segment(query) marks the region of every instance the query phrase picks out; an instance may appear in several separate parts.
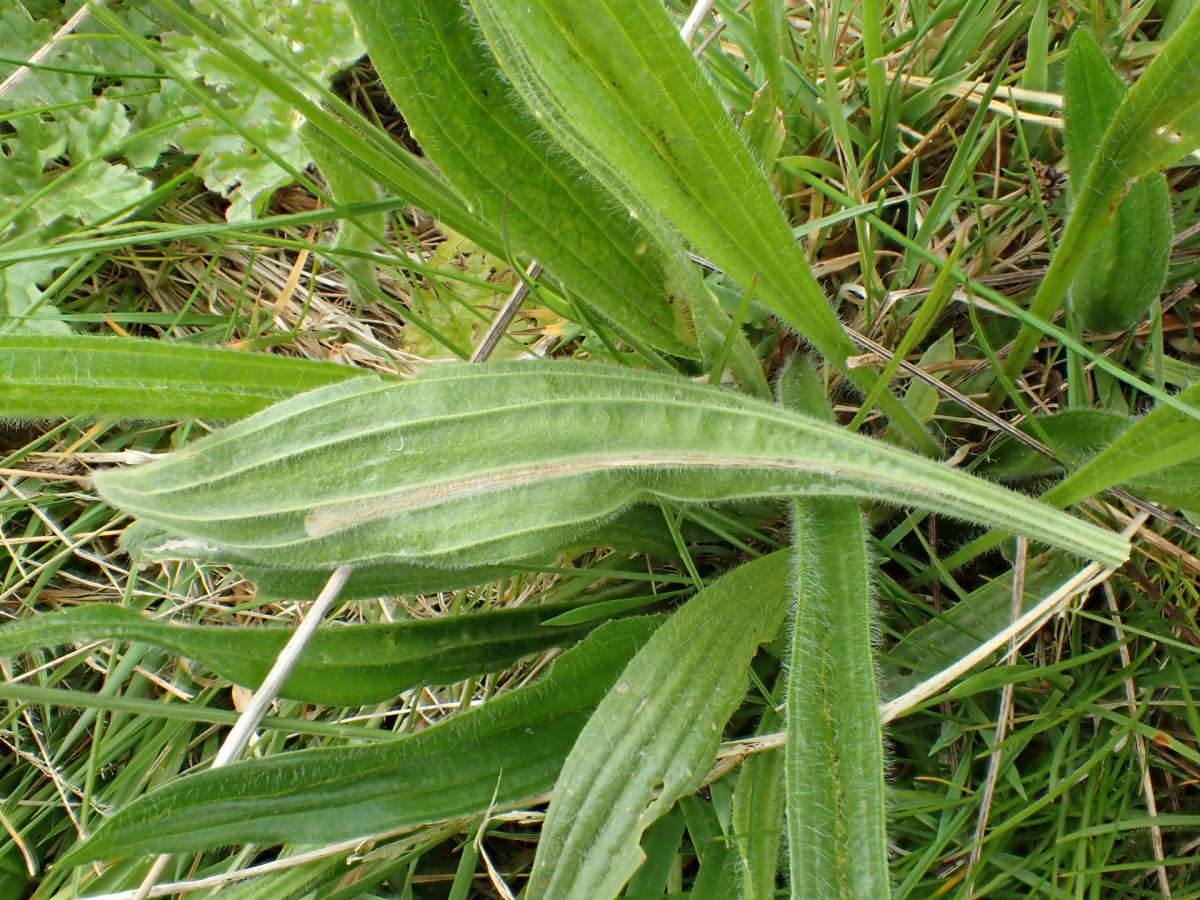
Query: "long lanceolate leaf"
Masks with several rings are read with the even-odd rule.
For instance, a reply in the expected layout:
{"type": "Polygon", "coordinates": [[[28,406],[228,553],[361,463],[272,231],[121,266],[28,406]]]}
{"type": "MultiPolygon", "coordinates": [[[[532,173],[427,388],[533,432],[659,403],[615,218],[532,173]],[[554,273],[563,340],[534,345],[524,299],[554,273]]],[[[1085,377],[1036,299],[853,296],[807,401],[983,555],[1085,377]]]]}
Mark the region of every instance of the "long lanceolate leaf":
{"type": "Polygon", "coordinates": [[[805,885],[804,896],[815,898],[885,898],[889,896],[882,732],[872,653],[870,562],[861,512],[853,502],[828,497],[795,501],[796,607],[792,638],[787,699],[786,794],[791,875],[792,885],[805,885]]]}
{"type": "MultiPolygon", "coordinates": [[[[756,297],[811,342],[828,359],[840,366],[855,349],[816,280],[754,156],[682,42],[662,3],[656,0],[470,0],[480,24],[501,65],[540,123],[590,171],[622,198],[635,216],[648,222],[664,214],[698,250],[746,287],[756,286],[756,297]]],[[[930,452],[937,452],[928,436],[892,395],[884,393],[879,401],[908,439],[930,452]]],[[[848,376],[865,389],[876,379],[868,369],[849,369],[848,376]]]]}
{"type": "MultiPolygon", "coordinates": [[[[882,900],[890,895],[886,835],[886,809],[882,731],[872,645],[873,632],[870,578],[871,564],[861,510],[854,501],[828,497],[799,499],[793,503],[793,534],[795,591],[786,702],[788,741],[785,750],[786,800],[791,880],[809,898],[862,898],[882,900]]],[[[834,421],[818,381],[804,366],[790,365],[779,380],[782,401],[834,421]]]]}
{"type": "Polygon", "coordinates": [[[616,198],[565,154],[554,150],[534,119],[520,106],[458,0],[355,0],[350,5],[378,72],[423,150],[475,210],[498,228],[503,225],[515,251],[535,258],[611,322],[660,349],[683,356],[696,356],[694,341],[681,339],[673,321],[682,305],[672,306],[671,286],[655,249],[655,239],[621,207],[616,198]]]}
{"type": "Polygon", "coordinates": [[[773,554],[736,569],[697,594],[656,632],[620,675],[579,736],[556,783],[554,796],[542,831],[526,897],[600,900],[616,896],[644,858],[639,846],[642,833],[681,797],[696,791],[714,761],[724,726],[746,693],[748,665],[758,645],[774,637],[789,607],[786,587],[788,560],[784,554],[773,554]]]}
{"type": "MultiPolygon", "coordinates": [[[[1094,331],[1125,330],[1143,316],[1161,291],[1167,271],[1172,233],[1169,192],[1165,176],[1156,173],[1132,184],[1116,210],[1114,217],[1072,283],[1068,300],[1085,327],[1094,331]]],[[[1081,181],[1127,89],[1090,33],[1082,29],[1073,34],[1068,55],[1064,130],[1069,171],[1081,181]]]]}
{"type": "Polygon", "coordinates": [[[998,527],[1111,564],[1125,560],[1129,544],[1119,536],[955,469],[779,407],[684,379],[605,366],[538,362],[440,367],[401,385],[363,378],[289,399],[154,463],[96,474],[96,487],[113,504],[207,545],[271,567],[314,568],[402,559],[438,564],[476,565],[526,558],[565,543],[597,521],[642,500],[710,501],[780,495],[843,495],[906,504],[998,527]]]}
{"type": "Polygon", "coordinates": [[[367,746],[292,752],[197,773],[177,780],[129,804],[104,821],[88,842],[64,860],[64,865],[147,852],[180,852],[241,842],[322,844],[479,812],[491,806],[509,804],[549,790],[584,723],[630,659],[659,623],[653,616],[608,623],[556,660],[545,677],[417,734],[367,746]]]}
{"type": "Polygon", "coordinates": [[[9,418],[37,418],[67,416],[104,416],[133,419],[242,418],[296,393],[362,376],[361,370],[329,363],[164,341],[94,336],[22,336],[0,336],[0,415],[9,418]]]}
{"type": "MultiPolygon", "coordinates": [[[[1200,6],[1192,11],[1125,96],[1108,127],[1075,196],[1075,203],[1052,261],[1030,307],[1030,312],[1047,320],[1061,307],[1070,285],[1087,260],[1089,252],[1101,241],[1131,183],[1175,163],[1200,146],[1200,53],[1200,6]]],[[[1027,325],[1022,328],[1004,365],[1010,377],[1020,373],[1038,341],[1037,330],[1027,325]]]]}
{"type": "MultiPolygon", "coordinates": [[[[574,642],[588,629],[546,627],[541,623],[578,607],[570,604],[555,604],[375,625],[326,626],[318,631],[280,692],[281,696],[317,703],[341,705],[381,702],[413,687],[452,682],[505,667],[525,655],[574,642]]],[[[66,643],[118,638],[148,642],[200,661],[234,683],[254,688],[259,685],[291,634],[291,629],[179,625],[150,619],[130,609],[103,604],[91,604],[60,612],[41,614],[0,628],[0,657],[66,643]]]]}

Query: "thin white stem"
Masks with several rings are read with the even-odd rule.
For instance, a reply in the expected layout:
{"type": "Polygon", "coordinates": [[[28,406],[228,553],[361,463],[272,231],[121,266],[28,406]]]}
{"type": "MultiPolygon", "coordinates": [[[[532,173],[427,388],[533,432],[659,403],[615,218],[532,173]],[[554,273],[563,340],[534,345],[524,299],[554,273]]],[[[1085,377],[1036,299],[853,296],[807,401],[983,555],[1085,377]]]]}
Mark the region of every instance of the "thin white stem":
{"type": "MultiPolygon", "coordinates": [[[[1094,563],[1087,566],[1020,617],[951,665],[922,682],[910,690],[880,706],[881,719],[885,724],[900,717],[927,699],[938,694],[964,674],[1008,644],[1010,653],[1014,653],[1074,597],[1106,581],[1115,570],[1094,563]]],[[[752,754],[783,746],[786,742],[786,732],[782,731],[723,743],[718,753],[718,768],[727,760],[739,760],[752,754]]],[[[1143,512],[1129,522],[1121,534],[1128,539],[1140,529],[1150,515],[1143,512]]]]}
{"type": "MultiPolygon", "coordinates": [[[[237,760],[246,748],[262,720],[331,607],[336,601],[355,567],[344,564],[336,569],[279,654],[274,664],[218,750],[210,768],[221,768],[237,760]]],[[[147,900],[172,854],[162,854],[157,858],[139,888],[131,895],[133,900],[147,900]]]]}
{"type": "Polygon", "coordinates": [[[353,565],[343,565],[336,569],[280,653],[270,671],[218,751],[211,768],[219,768],[236,760],[245,749],[257,728],[324,618],[340,594],[353,571],[353,565]]]}
{"type": "MultiPolygon", "coordinates": [[[[951,665],[922,682],[898,697],[881,705],[881,715],[884,723],[892,721],[930,697],[939,693],[968,671],[987,659],[1015,637],[1018,648],[1074,597],[1106,581],[1115,570],[1093,562],[1015,621],[951,665]]],[[[1142,512],[1122,532],[1123,537],[1130,537],[1142,526],[1148,517],[1148,513],[1142,512]]]]}
{"type": "MultiPolygon", "coordinates": [[[[1013,711],[1015,685],[1009,681],[1002,689],[995,731],[977,819],[974,844],[971,849],[967,866],[966,891],[967,898],[975,896],[975,869],[981,857],[983,840],[986,836],[991,807],[1000,772],[1003,753],[1001,746],[1007,735],[1013,711]]],[[[1017,621],[1024,603],[1024,591],[1027,556],[1027,540],[1018,537],[1016,555],[1014,563],[1010,621],[1017,621]]],[[[1009,648],[1003,662],[1007,665],[1014,665],[1018,657],[1018,649],[1015,633],[1009,643],[1009,648]]]]}
{"type": "MultiPolygon", "coordinates": [[[[283,870],[343,853],[355,852],[362,845],[403,833],[412,829],[406,828],[344,841],[245,868],[187,881],[169,882],[152,886],[147,896],[156,897],[185,893],[197,890],[216,888],[236,882],[283,870]]],[[[79,900],[138,900],[137,891],[127,890],[83,897],[79,900]]]]}
{"type": "Polygon", "coordinates": [[[479,344],[468,360],[473,363],[482,362],[487,360],[505,333],[509,325],[529,294],[532,282],[540,276],[543,267],[535,259],[527,269],[525,275],[519,282],[504,303],[479,344]]]}
{"type": "MultiPolygon", "coordinates": [[[[1132,735],[1142,771],[1142,781],[1147,813],[1154,820],[1158,815],[1146,744],[1143,735],[1135,731],[1132,735]]],[[[1162,897],[1166,900],[1171,900],[1172,894],[1168,872],[1163,862],[1166,858],[1161,825],[1151,825],[1149,829],[1152,851],[1159,864],[1154,869],[1162,897]]],[[[1125,632],[1115,594],[1110,585],[1105,584],[1105,594],[1108,607],[1113,615],[1113,628],[1119,642],[1118,653],[1123,669],[1130,672],[1132,665],[1132,659],[1125,638],[1125,632]]],[[[1123,685],[1130,716],[1138,718],[1137,687],[1131,678],[1124,680],[1123,685]]]]}
{"type": "Polygon", "coordinates": [[[690,44],[704,19],[710,14],[715,4],[715,0],[696,0],[688,16],[680,30],[680,34],[685,43],[690,44]]]}

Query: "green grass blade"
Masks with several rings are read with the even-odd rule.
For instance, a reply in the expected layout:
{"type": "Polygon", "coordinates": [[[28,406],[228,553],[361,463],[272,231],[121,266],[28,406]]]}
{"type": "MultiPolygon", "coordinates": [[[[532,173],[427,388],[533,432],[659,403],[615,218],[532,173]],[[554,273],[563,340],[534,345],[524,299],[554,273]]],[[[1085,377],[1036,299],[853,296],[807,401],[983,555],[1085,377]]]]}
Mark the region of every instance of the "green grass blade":
{"type": "Polygon", "coordinates": [[[0,405],[6,418],[42,418],[66,416],[111,417],[131,419],[242,418],[293,394],[362,376],[361,370],[329,363],[156,340],[92,336],[20,336],[0,336],[0,405]]]}
{"type": "Polygon", "coordinates": [[[556,659],[546,677],[418,733],[375,745],[298,751],[201,772],[177,780],[130,803],[104,821],[88,842],[63,860],[63,865],[149,852],[180,852],[243,842],[320,844],[479,812],[495,805],[508,804],[549,790],[584,723],[628,661],[658,624],[657,618],[644,617],[605,624],[577,646],[556,659]]]}
{"type": "MultiPolygon", "coordinates": [[[[732,827],[743,888],[742,896],[752,898],[773,896],[780,866],[780,849],[785,801],[783,789],[784,755],[782,749],[777,748],[754,754],[743,762],[739,768],[732,804],[732,827]]],[[[760,725],[759,733],[769,733],[781,726],[779,715],[772,710],[760,725]]]]}
{"type": "MultiPolygon", "coordinates": [[[[791,882],[811,898],[868,898],[882,900],[890,896],[887,848],[883,739],[872,647],[871,563],[862,513],[855,502],[831,498],[806,498],[793,503],[794,599],[786,701],[785,787],[791,882]]],[[[834,420],[812,371],[793,363],[780,381],[784,402],[806,408],[830,421],[834,420]]]]}
{"type": "Polygon", "coordinates": [[[1126,539],[947,466],[776,406],[686,379],[601,365],[537,362],[442,366],[399,384],[364,378],[292,398],[150,464],[96,473],[95,486],[111,504],[251,562],[289,569],[402,560],[437,565],[483,565],[530,557],[562,545],[599,521],[641,501],[673,500],[699,502],[782,495],[843,495],[911,505],[1005,529],[1113,564],[1127,558],[1126,539]]]}
{"type": "MultiPolygon", "coordinates": [[[[1076,193],[1076,201],[1052,261],[1031,304],[1032,315],[1049,320],[1062,305],[1068,289],[1112,221],[1130,184],[1169,166],[1200,146],[1200,56],[1195,49],[1200,43],[1200,7],[1195,8],[1163,46],[1119,106],[1076,193]]],[[[1022,328],[1005,363],[1005,373],[1013,378],[1021,372],[1039,340],[1037,330],[1027,325],[1022,328]]],[[[993,398],[998,399],[999,391],[994,389],[993,398]]]]}
{"type": "MultiPolygon", "coordinates": [[[[702,254],[744,286],[757,285],[756,297],[815,346],[829,360],[840,367],[856,351],[814,275],[753,154],[678,35],[674,24],[659,0],[608,0],[604,2],[472,0],[472,8],[504,71],[547,131],[622,199],[636,218],[648,222],[665,215],[702,254]]],[[[936,444],[890,392],[879,399],[906,439],[930,454],[938,453],[936,444]]],[[[874,374],[862,368],[848,370],[848,377],[864,390],[874,383],[874,374]]]]}
{"type": "Polygon", "coordinates": [[[658,349],[680,356],[699,355],[678,316],[679,305],[657,256],[655,238],[625,212],[616,198],[561,151],[555,151],[536,121],[518,101],[457,0],[355,0],[350,5],[378,73],[425,153],[463,196],[471,209],[507,234],[514,251],[536,259],[611,322],[658,349]]]}
{"type": "MultiPolygon", "coordinates": [[[[208,723],[233,726],[240,714],[233,710],[213,708],[202,703],[168,702],[130,697],[4,682],[0,684],[0,699],[56,707],[90,710],[113,710],[150,720],[158,719],[196,723],[208,723]]],[[[377,741],[388,739],[388,731],[350,724],[339,724],[299,718],[266,716],[261,722],[263,730],[315,735],[352,740],[377,741]]]]}
{"type": "Polygon", "coordinates": [[[926,336],[944,310],[953,294],[954,284],[952,273],[958,261],[963,245],[957,244],[947,260],[946,266],[939,272],[934,284],[922,302],[891,357],[884,366],[875,384],[868,392],[863,404],[848,426],[853,429],[859,427],[869,414],[878,395],[887,388],[903,360],[926,336]]]}
{"type": "MultiPolygon", "coordinates": [[[[553,604],[384,624],[328,626],[319,630],[279,694],[284,697],[329,705],[352,705],[385,701],[412,687],[449,683],[506,667],[525,655],[572,643],[588,632],[580,626],[545,628],[543,622],[576,608],[575,604],[553,604]]],[[[63,611],[41,614],[0,627],[0,657],[68,643],[121,639],[147,642],[200,661],[227,680],[252,688],[258,687],[291,634],[291,628],[257,628],[169,624],[149,618],[131,609],[104,604],[90,604],[63,611]]]]}
{"type": "Polygon", "coordinates": [[[743,565],[702,590],[664,624],[629,663],[580,734],[555,785],[555,796],[544,824],[526,894],[526,898],[614,898],[644,859],[639,843],[643,832],[679,799],[694,792],[714,761],[725,723],[741,701],[746,690],[748,666],[758,645],[775,636],[786,614],[788,559],[781,553],[743,565]]]}

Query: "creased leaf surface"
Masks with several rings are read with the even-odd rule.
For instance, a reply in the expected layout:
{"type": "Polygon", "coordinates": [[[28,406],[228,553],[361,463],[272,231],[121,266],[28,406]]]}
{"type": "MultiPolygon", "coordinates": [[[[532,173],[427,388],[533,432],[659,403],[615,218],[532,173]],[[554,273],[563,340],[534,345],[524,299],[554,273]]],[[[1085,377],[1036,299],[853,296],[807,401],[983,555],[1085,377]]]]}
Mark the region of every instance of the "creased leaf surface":
{"type": "Polygon", "coordinates": [[[713,501],[779,495],[842,495],[912,505],[1015,532],[1102,561],[1119,564],[1129,552],[1124,538],[955,469],[776,406],[678,378],[606,366],[538,362],[439,367],[403,384],[364,378],[294,397],[148,465],[97,473],[94,482],[104,498],[120,508],[263,565],[310,568],[405,559],[440,565],[481,565],[530,557],[566,542],[597,522],[643,500],[713,501]]]}
{"type": "Polygon", "coordinates": [[[580,734],[555,785],[555,795],[542,831],[526,897],[534,898],[614,898],[644,859],[639,844],[642,833],[680,798],[695,791],[714,760],[725,724],[746,693],[748,665],[758,644],[770,640],[780,628],[788,606],[786,554],[777,553],[739,567],[702,590],[664,624],[629,663],[580,734]]]}

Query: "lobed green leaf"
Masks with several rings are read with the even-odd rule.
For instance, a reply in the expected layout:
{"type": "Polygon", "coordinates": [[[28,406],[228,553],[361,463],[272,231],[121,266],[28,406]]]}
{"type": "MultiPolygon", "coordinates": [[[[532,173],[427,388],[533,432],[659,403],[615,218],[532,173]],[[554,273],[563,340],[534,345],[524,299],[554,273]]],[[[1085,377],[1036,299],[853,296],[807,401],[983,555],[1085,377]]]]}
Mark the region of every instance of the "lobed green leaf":
{"type": "Polygon", "coordinates": [[[680,378],[603,366],[536,361],[440,367],[402,384],[362,378],[294,397],[150,464],[96,473],[95,484],[107,502],[184,535],[212,552],[271,567],[321,569],[348,563],[414,562],[443,566],[490,565],[534,556],[564,545],[606,518],[642,501],[706,502],[783,495],[839,495],[907,504],[1012,531],[1108,563],[1121,563],[1129,553],[1126,539],[947,466],[767,403],[680,378]]]}
{"type": "MultiPolygon", "coordinates": [[[[383,624],[329,625],[320,628],[279,693],[282,697],[330,705],[354,705],[385,701],[412,687],[453,682],[504,668],[525,655],[573,643],[589,631],[587,627],[545,627],[544,622],[577,608],[579,604],[549,604],[383,624]]],[[[115,639],[143,641],[200,661],[227,680],[255,689],[262,681],[292,633],[292,629],[171,624],[151,619],[129,608],[100,604],[90,604],[63,611],[43,613],[0,627],[0,657],[70,643],[115,639]]]]}
{"type": "Polygon", "coordinates": [[[629,660],[659,623],[649,616],[608,623],[556,659],[545,677],[418,733],[373,745],[289,752],[184,776],[134,801],[103,821],[87,842],[63,858],[62,866],[149,852],[182,852],[242,842],[322,844],[480,812],[494,806],[511,804],[549,790],[584,723],[629,660]]]}

